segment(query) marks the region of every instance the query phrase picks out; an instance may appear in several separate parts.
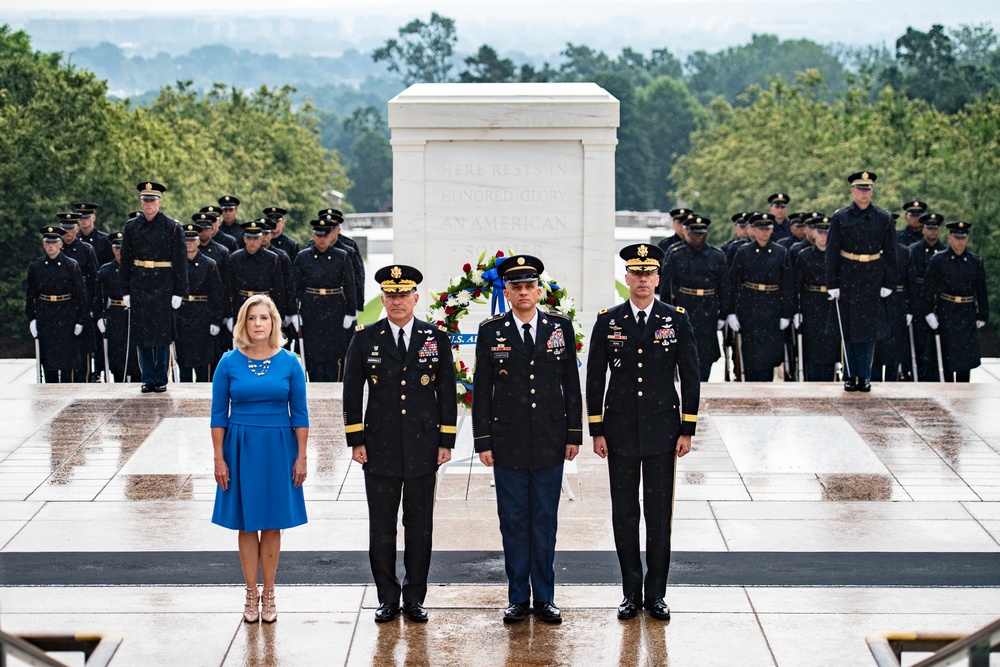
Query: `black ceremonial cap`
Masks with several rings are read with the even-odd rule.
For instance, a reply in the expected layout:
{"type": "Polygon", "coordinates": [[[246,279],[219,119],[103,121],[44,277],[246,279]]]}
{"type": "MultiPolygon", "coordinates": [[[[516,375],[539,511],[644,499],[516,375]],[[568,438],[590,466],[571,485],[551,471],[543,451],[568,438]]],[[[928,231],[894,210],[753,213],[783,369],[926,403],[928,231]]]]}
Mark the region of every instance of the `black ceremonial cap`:
{"type": "Polygon", "coordinates": [[[61,239],[63,234],[63,228],[51,225],[40,227],[40,230],[45,240],[52,240],[61,239]]]}
{"type": "Polygon", "coordinates": [[[747,223],[748,212],[744,211],[741,211],[736,213],[731,216],[731,221],[737,225],[741,226],[745,226],[747,223]]]}
{"type": "Polygon", "coordinates": [[[806,223],[820,231],[828,231],[830,226],[830,218],[821,214],[811,218],[806,223]]]}
{"type": "Polygon", "coordinates": [[[82,217],[92,216],[99,207],[98,203],[82,202],[75,202],[70,205],[73,209],[81,213],[82,217]]]}
{"type": "Polygon", "coordinates": [[[927,203],[917,200],[911,200],[913,201],[905,202],[900,208],[911,214],[921,214],[927,210],[927,203]]]}
{"type": "Polygon", "coordinates": [[[146,181],[138,184],[137,188],[139,191],[141,199],[159,199],[166,190],[165,186],[156,182],[146,181]]]}
{"type": "Polygon", "coordinates": [[[340,221],[334,218],[328,216],[324,216],[310,221],[310,224],[313,228],[313,233],[319,236],[326,236],[335,228],[340,226],[340,221]]]}
{"type": "Polygon", "coordinates": [[[220,207],[233,208],[238,207],[241,201],[236,197],[231,195],[225,195],[218,198],[218,203],[220,207]]]}
{"type": "Polygon", "coordinates": [[[685,225],[689,232],[700,233],[707,233],[707,229],[711,222],[709,218],[696,215],[691,215],[686,220],[685,225]]]}
{"type": "Polygon", "coordinates": [[[282,218],[286,215],[288,211],[282,207],[276,206],[270,206],[263,209],[264,215],[269,218],[274,218],[278,219],[282,218]]]}
{"type": "Polygon", "coordinates": [[[933,229],[939,228],[943,220],[943,216],[937,213],[931,212],[926,212],[920,216],[919,220],[923,226],[933,229]]]}
{"type": "Polygon", "coordinates": [[[123,233],[124,232],[120,231],[109,233],[109,239],[111,243],[112,247],[119,247],[122,245],[123,237],[123,233]]]}
{"type": "Polygon", "coordinates": [[[218,214],[206,212],[201,212],[192,215],[191,220],[203,228],[207,228],[214,224],[218,219],[218,214]]]}
{"type": "Polygon", "coordinates": [[[633,244],[623,248],[619,253],[620,257],[625,260],[626,270],[632,272],[651,272],[658,271],[661,263],[665,255],[664,251],[655,244],[633,244]]]}
{"type": "Polygon", "coordinates": [[[78,219],[83,216],[78,212],[75,211],[71,212],[61,212],[56,214],[56,218],[64,228],[70,228],[78,226],[78,219]]]}
{"type": "Polygon", "coordinates": [[[259,237],[263,234],[263,230],[266,225],[263,220],[252,220],[240,224],[240,227],[244,230],[244,235],[252,238],[259,237]]]}
{"type": "Polygon", "coordinates": [[[200,211],[202,213],[211,213],[217,215],[221,213],[221,207],[213,205],[209,205],[201,208],[200,211]]]}
{"type": "Polygon", "coordinates": [[[194,223],[185,223],[182,227],[183,232],[185,239],[189,239],[198,238],[199,235],[202,228],[201,225],[194,223]]]}
{"type": "Polygon", "coordinates": [[[768,213],[760,212],[755,212],[751,215],[750,222],[752,226],[760,228],[769,228],[773,227],[774,220],[774,216],[768,213]]]}
{"type": "Polygon", "coordinates": [[[875,181],[877,180],[877,174],[870,171],[859,171],[851,174],[846,178],[852,187],[857,187],[861,189],[872,189],[875,181]]]}
{"type": "Polygon", "coordinates": [[[790,198],[788,194],[780,192],[776,192],[768,196],[767,200],[769,204],[775,205],[778,204],[784,204],[786,207],[790,202],[790,198]]]}
{"type": "Polygon", "coordinates": [[[375,281],[379,283],[383,292],[388,293],[404,293],[414,291],[423,278],[421,272],[414,267],[400,264],[380,268],[375,274],[375,281]]]}
{"type": "Polygon", "coordinates": [[[133,219],[143,215],[143,211],[139,210],[138,210],[130,212],[127,216],[127,219],[133,219]]]}
{"type": "Polygon", "coordinates": [[[787,216],[791,226],[802,226],[805,224],[803,218],[803,212],[796,212],[787,216]]]}
{"type": "Polygon", "coordinates": [[[958,238],[963,238],[968,236],[969,231],[973,224],[965,221],[954,221],[946,223],[946,226],[949,230],[949,235],[958,238]]]}
{"type": "Polygon", "coordinates": [[[673,219],[678,220],[682,219],[693,212],[691,209],[683,208],[674,208],[669,213],[673,219]]]}
{"type": "Polygon", "coordinates": [[[516,283],[531,282],[540,280],[540,275],[544,270],[544,266],[542,262],[539,258],[528,255],[512,255],[503,261],[498,270],[499,275],[506,282],[516,283]]]}
{"type": "Polygon", "coordinates": [[[333,208],[325,208],[327,209],[320,210],[317,214],[317,216],[331,216],[338,217],[343,221],[343,214],[341,210],[333,208]]]}

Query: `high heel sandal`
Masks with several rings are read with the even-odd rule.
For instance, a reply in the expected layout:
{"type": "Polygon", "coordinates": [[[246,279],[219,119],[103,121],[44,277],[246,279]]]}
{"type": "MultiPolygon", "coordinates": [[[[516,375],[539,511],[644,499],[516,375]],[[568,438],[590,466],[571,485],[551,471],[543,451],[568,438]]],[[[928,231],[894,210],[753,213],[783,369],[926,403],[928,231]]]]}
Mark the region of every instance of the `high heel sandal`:
{"type": "Polygon", "coordinates": [[[248,623],[256,623],[260,617],[259,607],[261,595],[255,585],[253,588],[246,588],[246,592],[245,605],[243,615],[244,621],[248,623]]]}
{"type": "Polygon", "coordinates": [[[277,615],[274,593],[274,588],[264,588],[263,591],[262,604],[262,608],[260,616],[261,620],[266,623],[272,623],[276,621],[277,615]]]}

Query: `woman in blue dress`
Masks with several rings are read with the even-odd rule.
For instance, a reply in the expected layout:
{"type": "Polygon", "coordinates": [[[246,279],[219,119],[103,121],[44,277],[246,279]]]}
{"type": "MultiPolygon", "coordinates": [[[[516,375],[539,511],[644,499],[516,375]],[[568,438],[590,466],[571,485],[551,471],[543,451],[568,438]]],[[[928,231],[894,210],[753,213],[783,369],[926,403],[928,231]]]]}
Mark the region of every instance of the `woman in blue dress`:
{"type": "Polygon", "coordinates": [[[281,334],[279,313],[273,301],[265,295],[254,295],[242,305],[234,328],[235,348],[222,357],[214,374],[211,422],[217,489],[212,522],[237,531],[240,559],[246,583],[245,622],[276,621],[274,585],[280,549],[280,530],[307,523],[302,485],[306,477],[306,452],[309,426],[304,374],[294,354],[281,348],[285,341],[281,334]],[[257,588],[258,568],[263,578],[263,598],[257,588]]]}

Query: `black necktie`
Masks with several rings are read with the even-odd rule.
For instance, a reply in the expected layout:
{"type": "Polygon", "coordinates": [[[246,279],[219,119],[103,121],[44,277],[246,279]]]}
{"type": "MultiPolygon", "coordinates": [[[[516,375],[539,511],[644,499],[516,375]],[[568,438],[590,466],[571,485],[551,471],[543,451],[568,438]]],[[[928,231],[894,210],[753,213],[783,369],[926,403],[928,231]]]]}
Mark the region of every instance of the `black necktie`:
{"type": "Polygon", "coordinates": [[[397,346],[399,351],[402,358],[405,359],[406,353],[406,346],[404,338],[405,331],[400,327],[398,337],[397,346]]]}
{"type": "Polygon", "coordinates": [[[644,310],[640,310],[637,315],[638,325],[639,323],[640,332],[644,330],[646,322],[646,314],[644,310]]]}
{"type": "Polygon", "coordinates": [[[531,327],[530,323],[524,323],[522,327],[524,331],[524,341],[529,354],[533,351],[534,346],[534,342],[530,332],[531,327]]]}

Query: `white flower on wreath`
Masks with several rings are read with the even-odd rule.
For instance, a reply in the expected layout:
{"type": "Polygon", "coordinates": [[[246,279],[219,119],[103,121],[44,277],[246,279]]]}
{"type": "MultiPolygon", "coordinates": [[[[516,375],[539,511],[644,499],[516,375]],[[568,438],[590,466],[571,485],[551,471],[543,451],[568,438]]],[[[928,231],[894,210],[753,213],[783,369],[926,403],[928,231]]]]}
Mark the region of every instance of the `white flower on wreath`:
{"type": "Polygon", "coordinates": [[[541,282],[545,283],[546,289],[549,289],[548,284],[552,279],[550,275],[547,271],[543,271],[540,276],[541,282]]]}
{"type": "Polygon", "coordinates": [[[476,285],[481,286],[485,286],[486,284],[482,277],[483,272],[477,268],[472,270],[472,280],[476,285]]]}
{"type": "Polygon", "coordinates": [[[456,393],[459,397],[463,396],[468,392],[464,385],[460,383],[456,383],[456,393]]]}
{"type": "Polygon", "coordinates": [[[465,274],[461,274],[452,278],[449,288],[451,292],[452,291],[456,290],[461,283],[466,278],[465,274]]]}
{"type": "Polygon", "coordinates": [[[575,303],[573,299],[569,297],[565,297],[561,299],[558,305],[560,310],[565,313],[570,311],[575,310],[575,303]]]}
{"type": "Polygon", "coordinates": [[[449,297],[446,302],[446,306],[452,307],[456,307],[460,306],[460,302],[457,294],[449,297]]]}
{"type": "Polygon", "coordinates": [[[469,305],[471,301],[470,293],[464,289],[456,294],[457,305],[461,307],[465,307],[469,305]]]}

